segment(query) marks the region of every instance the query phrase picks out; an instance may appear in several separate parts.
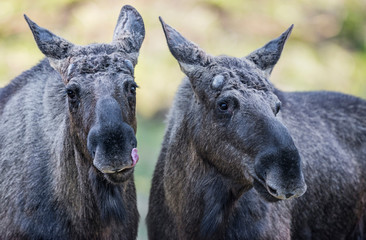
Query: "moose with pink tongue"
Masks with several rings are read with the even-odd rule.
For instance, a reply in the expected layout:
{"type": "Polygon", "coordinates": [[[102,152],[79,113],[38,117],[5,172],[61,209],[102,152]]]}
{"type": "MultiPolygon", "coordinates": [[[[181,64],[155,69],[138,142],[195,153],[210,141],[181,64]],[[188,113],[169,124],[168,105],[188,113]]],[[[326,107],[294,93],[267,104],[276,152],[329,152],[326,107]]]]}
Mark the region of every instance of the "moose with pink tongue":
{"type": "Polygon", "coordinates": [[[145,34],[144,24],[141,15],[132,6],[126,5],[121,9],[114,32],[112,42],[104,44],[97,43],[84,46],[74,44],[41,27],[25,16],[39,49],[46,57],[36,66],[14,79],[8,86],[0,89],[0,231],[1,239],[108,239],[135,240],[137,236],[139,218],[133,172],[138,159],[136,133],[136,84],[134,74],[134,69],[145,34]]]}

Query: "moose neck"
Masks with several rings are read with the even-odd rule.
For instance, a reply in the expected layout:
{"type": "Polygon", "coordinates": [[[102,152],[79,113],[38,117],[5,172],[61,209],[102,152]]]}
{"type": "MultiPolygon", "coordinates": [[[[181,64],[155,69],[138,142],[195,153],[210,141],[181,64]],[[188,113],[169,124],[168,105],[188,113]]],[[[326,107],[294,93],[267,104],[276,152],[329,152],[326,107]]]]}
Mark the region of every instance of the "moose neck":
{"type": "MultiPolygon", "coordinates": [[[[81,217],[85,214],[90,214],[84,210],[87,199],[84,199],[91,194],[91,188],[88,179],[88,171],[91,166],[78,148],[70,129],[70,125],[68,117],[66,117],[59,129],[54,146],[54,155],[55,159],[53,169],[53,184],[58,187],[54,188],[58,190],[55,193],[58,197],[60,203],[65,203],[65,209],[67,209],[69,216],[77,216],[81,217]],[[74,179],[74,181],[69,181],[70,179],[74,179]]],[[[90,203],[86,205],[89,207],[90,203]]]]}
{"type": "Polygon", "coordinates": [[[173,211],[180,211],[175,213],[183,219],[192,219],[192,216],[183,216],[187,213],[192,212],[192,210],[188,211],[183,208],[179,209],[172,206],[186,206],[189,208],[195,208],[196,216],[192,225],[197,227],[197,231],[203,236],[211,236],[221,230],[227,219],[230,215],[237,201],[246,189],[242,188],[231,180],[222,175],[216,168],[209,163],[208,159],[199,154],[190,134],[194,130],[185,124],[183,119],[183,123],[175,125],[179,129],[170,129],[178,136],[185,136],[171,143],[170,150],[168,148],[166,159],[171,159],[166,162],[165,171],[170,173],[165,176],[165,185],[168,203],[173,211]],[[175,150],[180,149],[180,151],[175,150]]]}
{"type": "MultiPolygon", "coordinates": [[[[53,166],[53,173],[54,177],[53,184],[57,186],[55,194],[58,196],[58,202],[63,204],[67,215],[71,217],[75,227],[88,221],[95,223],[95,228],[106,226],[109,224],[124,222],[126,216],[123,195],[124,191],[131,180],[127,180],[124,184],[114,185],[108,182],[92,165],[92,159],[88,158],[85,151],[81,149],[82,145],[71,131],[68,117],[63,122],[64,126],[59,129],[63,129],[59,134],[64,136],[57,138],[62,139],[55,144],[55,166],[53,166]],[[73,178],[75,181],[68,181],[73,178]]],[[[83,229],[81,225],[79,229],[83,229]]]]}

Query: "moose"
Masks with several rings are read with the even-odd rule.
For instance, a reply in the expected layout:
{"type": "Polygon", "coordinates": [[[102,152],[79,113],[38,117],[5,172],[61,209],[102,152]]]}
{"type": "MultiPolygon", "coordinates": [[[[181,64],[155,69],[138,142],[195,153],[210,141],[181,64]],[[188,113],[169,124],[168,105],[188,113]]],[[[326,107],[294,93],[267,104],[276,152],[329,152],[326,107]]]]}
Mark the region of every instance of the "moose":
{"type": "Polygon", "coordinates": [[[93,44],[85,46],[77,46],[37,25],[25,15],[26,20],[33,34],[36,43],[41,51],[46,57],[39,64],[12,80],[10,84],[0,90],[0,239],[136,239],[139,219],[136,203],[136,194],[133,174],[138,158],[137,152],[135,107],[136,103],[136,83],[134,79],[134,69],[145,34],[144,24],[141,15],[132,7],[127,5],[122,8],[114,31],[113,40],[110,44],[93,44]]]}
{"type": "Polygon", "coordinates": [[[284,92],[276,88],[269,80],[272,70],[279,59],[285,44],[292,30],[292,26],[280,36],[245,57],[212,56],[184,37],[160,18],[170,52],[178,62],[181,69],[186,76],[181,83],[168,116],[167,127],[152,182],[147,221],[149,239],[279,239],[366,239],[366,100],[340,93],[323,91],[305,92],[284,92]]]}

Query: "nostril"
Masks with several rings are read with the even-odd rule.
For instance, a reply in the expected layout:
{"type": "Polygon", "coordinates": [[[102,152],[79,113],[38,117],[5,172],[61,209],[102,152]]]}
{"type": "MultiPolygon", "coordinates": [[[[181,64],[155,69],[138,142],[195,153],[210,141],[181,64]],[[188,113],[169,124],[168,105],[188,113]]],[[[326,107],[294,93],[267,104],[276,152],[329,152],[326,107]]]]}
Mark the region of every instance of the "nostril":
{"type": "Polygon", "coordinates": [[[286,194],[285,196],[287,199],[293,196],[295,194],[291,193],[286,194]]]}
{"type": "Polygon", "coordinates": [[[265,179],[267,175],[266,171],[256,171],[257,178],[261,181],[263,182],[261,183],[265,183],[266,182],[265,179]]]}
{"type": "Polygon", "coordinates": [[[277,195],[277,190],[269,186],[267,186],[269,191],[272,195],[277,195]]]}

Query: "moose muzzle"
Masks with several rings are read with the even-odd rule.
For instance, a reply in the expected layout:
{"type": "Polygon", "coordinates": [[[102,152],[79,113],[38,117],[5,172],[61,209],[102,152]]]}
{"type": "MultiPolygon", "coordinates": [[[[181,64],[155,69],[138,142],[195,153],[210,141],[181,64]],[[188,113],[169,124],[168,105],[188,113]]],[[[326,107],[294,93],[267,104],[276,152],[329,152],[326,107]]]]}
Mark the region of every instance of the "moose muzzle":
{"type": "Polygon", "coordinates": [[[298,151],[290,135],[285,127],[278,121],[272,122],[272,126],[267,129],[267,140],[263,145],[263,149],[256,155],[254,168],[256,176],[254,182],[255,189],[268,201],[274,201],[298,197],[304,194],[307,188],[302,170],[302,162],[298,151]]]}
{"type": "Polygon", "coordinates": [[[119,182],[126,179],[126,177],[122,175],[130,175],[132,169],[136,164],[138,160],[138,156],[136,147],[137,143],[133,128],[125,122],[123,120],[121,107],[115,99],[111,97],[106,97],[98,100],[96,106],[96,123],[91,129],[88,135],[88,149],[93,159],[93,165],[101,172],[110,177],[113,177],[113,182],[119,182]]]}

